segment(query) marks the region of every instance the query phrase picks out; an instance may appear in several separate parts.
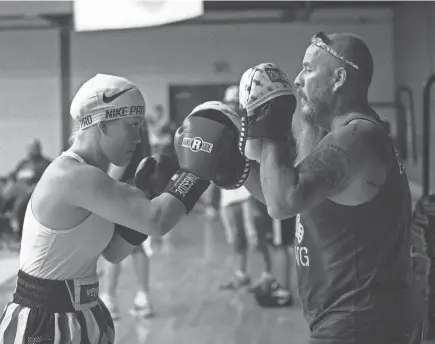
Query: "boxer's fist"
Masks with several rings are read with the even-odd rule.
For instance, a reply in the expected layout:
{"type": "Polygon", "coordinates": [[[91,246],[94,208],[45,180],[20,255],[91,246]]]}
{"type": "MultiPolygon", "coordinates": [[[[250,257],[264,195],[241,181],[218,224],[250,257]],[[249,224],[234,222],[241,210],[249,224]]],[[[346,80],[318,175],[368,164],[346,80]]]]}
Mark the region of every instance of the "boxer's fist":
{"type": "Polygon", "coordinates": [[[238,143],[240,120],[234,110],[220,102],[206,102],[196,107],[184,121],[182,126],[177,130],[174,140],[174,145],[180,165],[180,169],[172,178],[165,191],[179,199],[185,205],[187,212],[191,210],[202,194],[209,187],[211,180],[219,187],[230,189],[237,188],[244,184],[249,174],[250,168],[250,161],[244,158],[238,149],[238,143]]]}
{"type": "Polygon", "coordinates": [[[151,157],[144,158],[139,164],[135,174],[135,185],[144,192],[149,199],[156,197],[164,191],[169,181],[173,175],[179,168],[178,162],[174,159],[161,154],[156,154],[151,157]]]}
{"type": "MultiPolygon", "coordinates": [[[[174,142],[177,155],[180,162],[180,167],[189,171],[197,175],[202,179],[211,181],[219,179],[227,173],[229,169],[228,163],[225,160],[231,152],[232,147],[236,145],[235,141],[236,135],[226,125],[218,121],[200,116],[191,116],[186,118],[182,126],[176,131],[174,142]]],[[[221,115],[218,112],[217,116],[221,115]]]]}
{"type": "MultiPolygon", "coordinates": [[[[258,138],[277,138],[284,139],[291,135],[291,129],[293,114],[296,108],[296,99],[292,91],[292,86],[286,74],[278,67],[271,63],[262,63],[246,71],[241,78],[239,92],[240,107],[246,111],[242,119],[241,140],[241,147],[243,149],[247,139],[258,138]]],[[[241,152],[245,155],[244,148],[241,152]]]]}

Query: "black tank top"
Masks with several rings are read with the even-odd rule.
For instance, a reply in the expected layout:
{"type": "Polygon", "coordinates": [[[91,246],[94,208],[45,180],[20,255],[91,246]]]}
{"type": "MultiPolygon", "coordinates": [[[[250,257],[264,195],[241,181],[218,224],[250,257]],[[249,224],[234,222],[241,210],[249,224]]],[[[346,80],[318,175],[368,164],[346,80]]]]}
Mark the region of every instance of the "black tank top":
{"type": "MultiPolygon", "coordinates": [[[[298,279],[298,290],[305,317],[308,322],[314,338],[344,338],[353,343],[364,343],[391,342],[387,338],[398,336],[393,343],[401,343],[401,326],[404,330],[411,320],[407,318],[413,308],[412,302],[412,264],[410,254],[410,225],[412,206],[408,180],[397,153],[392,143],[391,153],[397,163],[393,164],[382,189],[372,200],[357,206],[343,206],[328,200],[297,216],[295,245],[298,279]]],[[[350,118],[344,125],[355,119],[364,119],[382,126],[381,121],[361,114],[350,118]]]]}

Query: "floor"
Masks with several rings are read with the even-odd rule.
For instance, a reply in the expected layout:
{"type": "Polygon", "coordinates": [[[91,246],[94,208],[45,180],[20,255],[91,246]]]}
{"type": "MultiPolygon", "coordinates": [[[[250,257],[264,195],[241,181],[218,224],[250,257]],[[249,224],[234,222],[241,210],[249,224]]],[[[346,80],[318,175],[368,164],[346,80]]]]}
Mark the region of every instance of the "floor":
{"type": "MultiPolygon", "coordinates": [[[[290,308],[274,309],[264,309],[259,307],[251,295],[245,291],[221,291],[218,287],[233,271],[234,261],[231,257],[231,250],[225,242],[223,228],[219,221],[208,222],[198,215],[190,215],[171,232],[165,251],[152,255],[151,262],[151,298],[157,313],[155,317],[149,320],[135,318],[128,313],[132,305],[136,290],[136,281],[128,258],[124,263],[119,288],[119,295],[122,315],[116,326],[116,344],[206,344],[276,344],[280,343],[293,344],[304,344],[309,333],[298,304],[290,308]]],[[[11,280],[0,287],[0,308],[7,302],[13,292],[15,281],[11,280]]],[[[262,265],[259,255],[253,251],[250,265],[253,278],[259,277],[262,265]]],[[[100,289],[104,290],[104,281],[100,289]]]]}

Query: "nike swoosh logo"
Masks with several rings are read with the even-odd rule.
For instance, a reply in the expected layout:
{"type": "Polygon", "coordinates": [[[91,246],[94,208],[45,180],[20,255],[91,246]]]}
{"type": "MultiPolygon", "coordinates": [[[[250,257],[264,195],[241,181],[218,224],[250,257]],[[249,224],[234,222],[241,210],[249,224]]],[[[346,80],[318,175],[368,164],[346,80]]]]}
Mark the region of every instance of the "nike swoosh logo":
{"type": "Polygon", "coordinates": [[[134,87],[131,87],[127,89],[115,94],[111,96],[106,96],[103,92],[103,96],[102,99],[104,103],[109,103],[111,102],[129,90],[133,88],[134,87]]]}

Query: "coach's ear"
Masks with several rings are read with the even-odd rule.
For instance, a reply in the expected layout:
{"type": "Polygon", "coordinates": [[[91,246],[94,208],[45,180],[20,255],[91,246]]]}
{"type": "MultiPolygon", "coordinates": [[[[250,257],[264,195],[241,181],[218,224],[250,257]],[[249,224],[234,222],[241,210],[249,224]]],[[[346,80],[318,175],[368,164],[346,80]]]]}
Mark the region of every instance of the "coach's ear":
{"type": "Polygon", "coordinates": [[[336,92],[343,86],[345,82],[347,77],[347,73],[345,69],[346,68],[340,67],[334,71],[333,80],[333,88],[334,92],[336,92]]]}

